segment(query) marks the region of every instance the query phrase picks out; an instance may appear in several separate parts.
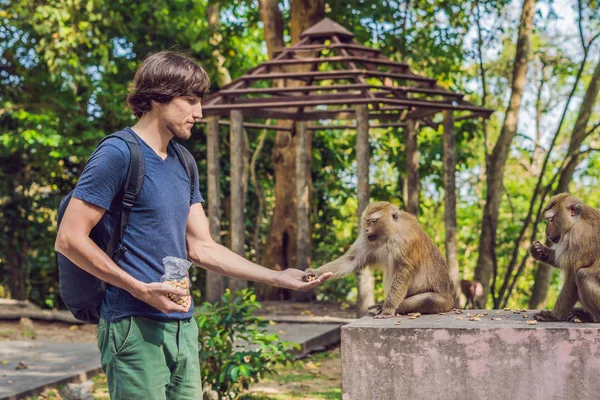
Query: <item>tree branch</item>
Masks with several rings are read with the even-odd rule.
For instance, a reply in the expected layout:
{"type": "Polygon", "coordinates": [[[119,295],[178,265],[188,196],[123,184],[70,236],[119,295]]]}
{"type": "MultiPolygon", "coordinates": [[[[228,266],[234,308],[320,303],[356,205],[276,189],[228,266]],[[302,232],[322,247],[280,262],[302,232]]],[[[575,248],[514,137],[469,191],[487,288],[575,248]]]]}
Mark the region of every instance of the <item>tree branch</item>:
{"type": "MultiPolygon", "coordinates": [[[[256,174],[256,164],[261,151],[264,146],[265,139],[269,130],[263,129],[260,134],[258,140],[258,144],[251,158],[250,168],[251,180],[256,192],[259,204],[258,210],[256,216],[255,229],[253,237],[253,243],[255,251],[256,262],[260,264],[261,263],[260,256],[260,249],[259,242],[261,221],[264,210],[265,197],[261,187],[260,186],[256,174]]],[[[271,118],[266,121],[267,126],[271,124],[271,118]]]]}
{"type": "Polygon", "coordinates": [[[587,132],[586,132],[585,136],[586,138],[592,134],[596,129],[600,127],[600,122],[598,122],[598,123],[587,132]]]}
{"type": "MultiPolygon", "coordinates": [[[[571,101],[575,93],[584,70],[588,55],[588,49],[584,48],[584,57],[579,69],[566,103],[554,136],[550,145],[547,151],[531,201],[530,206],[512,253],[511,259],[507,268],[507,277],[511,276],[516,266],[520,246],[531,221],[534,209],[543,181],[544,174],[555,144],[558,138],[567,113],[571,101]]],[[[504,303],[503,299],[508,287],[508,279],[506,279],[501,287],[498,297],[501,299],[501,303],[504,303]]],[[[542,204],[547,193],[546,191],[544,195],[540,200],[542,204]]],[[[580,17],[581,20],[581,12],[580,17]]]]}

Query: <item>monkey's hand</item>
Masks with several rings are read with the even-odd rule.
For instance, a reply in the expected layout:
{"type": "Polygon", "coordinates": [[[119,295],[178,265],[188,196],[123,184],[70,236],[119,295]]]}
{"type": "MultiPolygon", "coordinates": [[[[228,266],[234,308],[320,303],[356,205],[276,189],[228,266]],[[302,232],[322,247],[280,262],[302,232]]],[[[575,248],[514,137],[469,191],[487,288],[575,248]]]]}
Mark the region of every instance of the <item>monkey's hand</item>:
{"type": "Polygon", "coordinates": [[[533,257],[537,260],[544,262],[545,262],[549,259],[550,253],[549,254],[549,249],[542,244],[538,241],[534,241],[531,246],[530,248],[530,252],[533,257]]]}
{"type": "Polygon", "coordinates": [[[378,303],[368,307],[368,314],[372,316],[374,316],[379,314],[383,311],[382,310],[383,303],[378,303]]]}
{"type": "Polygon", "coordinates": [[[317,271],[312,269],[307,269],[306,271],[305,269],[303,276],[302,275],[302,280],[305,282],[309,282],[313,281],[318,278],[319,275],[317,271]]]}
{"type": "Polygon", "coordinates": [[[383,312],[377,315],[374,315],[373,318],[378,319],[384,319],[391,318],[395,316],[395,313],[387,313],[383,312]]]}
{"type": "Polygon", "coordinates": [[[394,308],[385,307],[383,304],[379,310],[381,311],[376,315],[373,315],[374,318],[379,319],[391,318],[395,316],[396,313],[394,308]]]}
{"type": "Polygon", "coordinates": [[[577,322],[594,322],[592,315],[587,312],[583,310],[579,309],[574,309],[567,317],[567,321],[570,322],[576,322],[575,320],[579,320],[577,322]]]}
{"type": "Polygon", "coordinates": [[[538,313],[533,316],[535,320],[536,320],[540,322],[554,322],[561,321],[561,320],[554,316],[554,314],[550,311],[546,311],[546,310],[538,313]]]}

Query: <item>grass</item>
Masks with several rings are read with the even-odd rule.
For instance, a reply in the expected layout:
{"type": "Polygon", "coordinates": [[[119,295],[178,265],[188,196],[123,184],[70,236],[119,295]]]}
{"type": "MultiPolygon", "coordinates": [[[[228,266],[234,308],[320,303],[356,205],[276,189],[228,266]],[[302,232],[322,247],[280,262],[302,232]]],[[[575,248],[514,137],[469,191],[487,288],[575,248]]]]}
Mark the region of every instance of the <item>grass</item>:
{"type": "Polygon", "coordinates": [[[240,400],[305,400],[342,399],[341,382],[341,360],[339,348],[331,351],[316,354],[287,366],[278,368],[277,372],[251,387],[246,393],[239,397],[240,400]]]}

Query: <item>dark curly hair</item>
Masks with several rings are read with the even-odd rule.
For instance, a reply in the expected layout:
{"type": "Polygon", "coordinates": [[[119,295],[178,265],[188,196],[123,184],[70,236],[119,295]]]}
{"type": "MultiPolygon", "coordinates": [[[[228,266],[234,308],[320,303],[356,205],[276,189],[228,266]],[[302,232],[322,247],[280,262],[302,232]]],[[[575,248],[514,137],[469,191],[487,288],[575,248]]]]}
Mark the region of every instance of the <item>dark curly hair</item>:
{"type": "Polygon", "coordinates": [[[178,52],[165,50],[148,56],[137,69],[134,79],[129,86],[129,93],[127,99],[128,104],[134,115],[139,118],[145,113],[150,111],[152,107],[151,102],[168,103],[175,97],[193,95],[203,98],[209,90],[210,80],[205,70],[190,56],[178,52]]]}

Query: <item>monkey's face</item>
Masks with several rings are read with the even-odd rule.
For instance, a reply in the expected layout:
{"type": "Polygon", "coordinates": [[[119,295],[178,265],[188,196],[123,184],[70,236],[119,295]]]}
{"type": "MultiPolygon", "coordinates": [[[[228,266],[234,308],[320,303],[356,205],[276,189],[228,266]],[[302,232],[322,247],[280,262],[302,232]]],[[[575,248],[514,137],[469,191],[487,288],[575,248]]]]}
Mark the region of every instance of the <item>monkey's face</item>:
{"type": "Polygon", "coordinates": [[[570,230],[577,221],[579,216],[581,203],[573,198],[563,198],[558,201],[553,202],[551,201],[548,207],[544,210],[544,217],[547,223],[546,230],[547,241],[555,244],[559,243],[562,236],[570,230]]]}
{"type": "Polygon", "coordinates": [[[363,233],[369,242],[376,242],[380,240],[384,240],[394,233],[394,224],[396,224],[398,220],[398,211],[391,207],[370,214],[365,214],[363,220],[363,233]]]}
{"type": "Polygon", "coordinates": [[[364,227],[364,233],[366,237],[369,242],[373,242],[377,240],[381,233],[379,228],[381,224],[379,223],[381,216],[375,214],[370,216],[365,220],[363,225],[364,227]]]}

